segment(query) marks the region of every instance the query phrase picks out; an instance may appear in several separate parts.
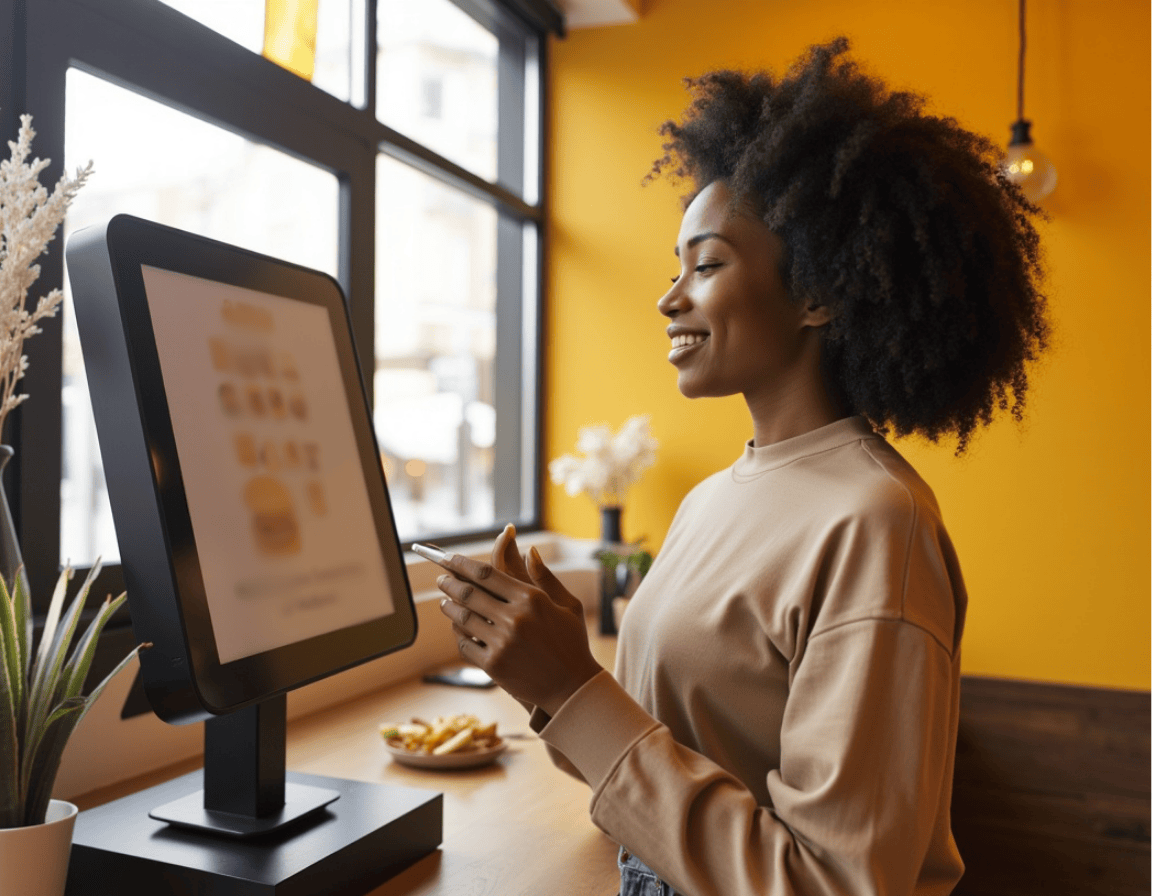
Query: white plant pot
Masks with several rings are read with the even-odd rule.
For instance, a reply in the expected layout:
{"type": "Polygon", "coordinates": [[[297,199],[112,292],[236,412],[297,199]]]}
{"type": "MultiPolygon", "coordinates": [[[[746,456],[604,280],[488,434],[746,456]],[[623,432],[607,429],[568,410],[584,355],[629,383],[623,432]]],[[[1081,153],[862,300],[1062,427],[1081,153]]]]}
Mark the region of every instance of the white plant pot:
{"type": "Polygon", "coordinates": [[[64,896],[74,826],[78,810],[73,803],[52,799],[43,824],[16,828],[0,828],[0,896],[64,896]]]}

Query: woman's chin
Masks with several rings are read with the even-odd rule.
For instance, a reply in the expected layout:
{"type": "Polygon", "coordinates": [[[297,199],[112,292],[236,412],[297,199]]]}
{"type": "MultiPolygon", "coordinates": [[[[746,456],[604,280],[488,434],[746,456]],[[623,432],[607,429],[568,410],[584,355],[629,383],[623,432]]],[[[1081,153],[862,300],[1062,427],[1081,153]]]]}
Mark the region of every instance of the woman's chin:
{"type": "Polygon", "coordinates": [[[683,396],[689,399],[694,399],[706,397],[719,397],[729,394],[729,393],[709,388],[707,384],[703,383],[692,377],[682,373],[678,380],[678,386],[679,390],[683,396]]]}
{"type": "Polygon", "coordinates": [[[677,386],[680,386],[680,394],[687,398],[706,398],[714,396],[706,389],[701,387],[690,380],[685,382],[682,378],[677,386]]]}
{"type": "Polygon", "coordinates": [[[695,387],[690,378],[685,378],[682,374],[678,380],[678,389],[685,398],[692,399],[700,397],[700,393],[695,387]]]}

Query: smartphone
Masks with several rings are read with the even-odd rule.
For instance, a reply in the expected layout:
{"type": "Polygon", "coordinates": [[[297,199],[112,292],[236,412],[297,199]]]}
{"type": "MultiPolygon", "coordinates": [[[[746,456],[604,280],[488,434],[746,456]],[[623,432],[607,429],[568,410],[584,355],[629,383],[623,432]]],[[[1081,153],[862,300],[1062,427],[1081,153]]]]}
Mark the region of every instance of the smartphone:
{"type": "MultiPolygon", "coordinates": [[[[418,543],[412,543],[411,550],[416,554],[447,569],[446,563],[453,555],[434,545],[418,543]]],[[[449,570],[454,576],[483,588],[484,586],[457,570],[449,570]]],[[[495,594],[491,595],[497,599],[503,601],[506,599],[495,594]]]]}
{"type": "MultiPolygon", "coordinates": [[[[452,555],[445,550],[434,545],[422,545],[417,541],[412,547],[412,553],[417,554],[447,569],[446,564],[452,555]]],[[[484,589],[484,585],[481,585],[458,570],[448,570],[458,578],[484,589]]],[[[507,602],[497,594],[490,593],[493,598],[507,602]]]]}
{"type": "Polygon", "coordinates": [[[475,688],[490,688],[495,686],[493,679],[483,670],[477,667],[469,665],[460,665],[423,675],[423,682],[475,688]]]}
{"type": "Polygon", "coordinates": [[[430,544],[414,543],[411,547],[412,551],[420,556],[437,564],[443,566],[450,559],[451,555],[439,547],[430,544]]]}

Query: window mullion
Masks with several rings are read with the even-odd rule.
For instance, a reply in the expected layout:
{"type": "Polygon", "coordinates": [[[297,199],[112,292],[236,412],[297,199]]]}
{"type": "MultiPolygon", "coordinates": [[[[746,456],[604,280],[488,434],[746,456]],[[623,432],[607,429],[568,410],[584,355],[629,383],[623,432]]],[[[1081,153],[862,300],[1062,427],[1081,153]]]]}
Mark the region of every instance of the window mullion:
{"type": "Polygon", "coordinates": [[[501,185],[491,183],[399,133],[385,125],[378,125],[380,132],[379,150],[384,153],[403,162],[444,183],[526,220],[539,221],[541,213],[538,206],[531,205],[501,185]]]}
{"type": "MultiPolygon", "coordinates": [[[[496,519],[521,521],[523,506],[523,438],[526,407],[523,377],[523,329],[525,304],[523,223],[502,212],[497,225],[495,406],[496,410],[496,449],[493,476],[496,519]]],[[[523,38],[500,29],[497,77],[497,181],[519,197],[524,193],[525,157],[525,51],[523,38]]]]}
{"type": "MultiPolygon", "coordinates": [[[[6,472],[10,495],[16,496],[12,508],[32,594],[46,603],[57,578],[60,562],[69,558],[59,558],[61,511],[60,501],[62,462],[62,319],[60,314],[41,322],[42,331],[23,345],[30,364],[17,390],[31,397],[14,411],[5,439],[14,446],[15,455],[6,472]]],[[[36,68],[26,76],[23,112],[32,113],[35,132],[33,155],[52,160],[40,177],[40,183],[50,187],[64,172],[64,85],[67,60],[63,46],[46,40],[28,47],[27,56],[37,60],[36,68]]],[[[64,283],[63,240],[57,237],[49,243],[45,255],[38,259],[41,271],[26,300],[29,305],[64,283]]],[[[40,33],[33,28],[35,17],[45,12],[34,4],[28,11],[28,34],[40,33]]]]}
{"type": "Polygon", "coordinates": [[[497,221],[495,390],[496,430],[493,481],[496,521],[521,521],[521,437],[523,425],[522,352],[521,338],[523,317],[523,224],[506,214],[500,214],[497,221]]]}
{"type": "Polygon", "coordinates": [[[498,138],[497,157],[497,182],[519,197],[524,194],[524,165],[525,91],[524,86],[525,66],[524,40],[515,38],[506,31],[500,34],[497,74],[497,134],[498,138]]]}
{"type": "Polygon", "coordinates": [[[348,303],[353,330],[353,339],[360,363],[370,405],[374,402],[372,372],[375,368],[375,214],[376,175],[374,158],[367,156],[340,180],[340,282],[348,303]]]}
{"type": "MultiPolygon", "coordinates": [[[[364,6],[363,13],[364,17],[362,38],[363,68],[358,75],[364,79],[362,90],[364,98],[364,108],[370,117],[374,119],[377,100],[377,33],[376,29],[378,0],[363,0],[364,6]]],[[[354,76],[356,76],[355,67],[356,59],[353,59],[354,76]]]]}

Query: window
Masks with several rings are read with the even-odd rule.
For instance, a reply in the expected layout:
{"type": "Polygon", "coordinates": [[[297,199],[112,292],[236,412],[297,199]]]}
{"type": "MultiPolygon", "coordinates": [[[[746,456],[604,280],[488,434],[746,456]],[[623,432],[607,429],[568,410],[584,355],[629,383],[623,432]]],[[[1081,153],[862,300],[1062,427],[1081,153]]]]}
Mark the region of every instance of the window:
{"type": "MultiPolygon", "coordinates": [[[[338,183],[334,174],[71,67],[66,74],[65,166],[72,171],[90,159],[101,160],[100,171],[77,197],[63,226],[65,241],[76,230],[99,223],[118,213],[127,213],[282,258],[337,275],[338,183]],[[119,151],[125,144],[134,148],[130,154],[119,151]],[[108,119],[119,123],[116,128],[107,128],[108,119]]],[[[61,477],[61,559],[88,567],[99,558],[112,563],[119,558],[76,327],[66,278],[63,329],[62,439],[64,462],[61,477]]]]}
{"type": "Polygon", "coordinates": [[[384,155],[377,166],[375,419],[399,531],[423,535],[458,527],[485,529],[496,524],[493,488],[493,450],[495,442],[495,392],[497,213],[492,207],[384,155]]]}
{"type": "MultiPolygon", "coordinates": [[[[19,112],[34,115],[36,154],[53,159],[44,182],[91,158],[96,170],[65,221],[65,234],[123,211],[331,272],[346,292],[402,541],[492,536],[508,520],[528,529],[538,526],[537,394],[541,195],[539,159],[544,36],[562,24],[549,0],[319,0],[315,74],[311,83],[261,57],[264,0],[0,0],[0,127],[13,136],[19,112]]],[[[23,385],[32,398],[15,413],[6,438],[17,450],[8,472],[9,493],[34,593],[43,599],[65,560],[83,569],[101,555],[107,564],[99,594],[123,588],[117,556],[75,332],[67,309],[26,346],[31,365],[23,385]]],[[[51,245],[36,292],[64,284],[62,239],[51,245]]]]}
{"type": "Polygon", "coordinates": [[[379,120],[460,165],[490,180],[496,179],[498,117],[497,88],[501,40],[450,0],[422,0],[418,5],[406,0],[378,0],[377,43],[377,115],[379,120]]]}

